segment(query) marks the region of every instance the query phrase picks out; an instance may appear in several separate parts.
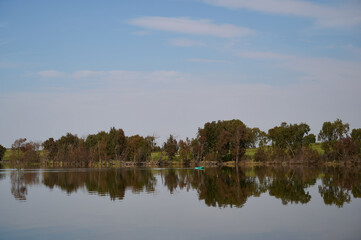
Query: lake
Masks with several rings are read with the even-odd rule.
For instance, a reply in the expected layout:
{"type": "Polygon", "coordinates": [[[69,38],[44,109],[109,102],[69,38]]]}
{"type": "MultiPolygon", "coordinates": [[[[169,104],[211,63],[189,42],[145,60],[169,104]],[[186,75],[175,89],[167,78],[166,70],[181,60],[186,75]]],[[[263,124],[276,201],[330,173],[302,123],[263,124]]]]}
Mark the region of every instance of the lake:
{"type": "Polygon", "coordinates": [[[280,167],[228,168],[207,168],[203,171],[183,168],[131,168],[109,169],[0,169],[0,239],[172,239],[311,239],[361,239],[361,169],[336,167],[280,167]]]}

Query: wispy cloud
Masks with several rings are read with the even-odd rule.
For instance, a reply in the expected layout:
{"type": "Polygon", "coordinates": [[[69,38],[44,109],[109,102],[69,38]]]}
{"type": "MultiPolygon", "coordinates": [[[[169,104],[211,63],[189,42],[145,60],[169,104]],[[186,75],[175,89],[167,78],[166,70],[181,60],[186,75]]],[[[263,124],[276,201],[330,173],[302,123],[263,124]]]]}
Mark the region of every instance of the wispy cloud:
{"type": "Polygon", "coordinates": [[[361,57],[361,48],[353,46],[354,45],[349,44],[349,45],[344,46],[344,50],[345,49],[351,53],[361,57]]]}
{"type": "Polygon", "coordinates": [[[10,41],[6,40],[1,40],[0,38],[0,46],[9,44],[10,41]]]}
{"type": "Polygon", "coordinates": [[[136,31],[131,33],[132,35],[141,36],[145,36],[150,34],[150,31],[136,31]]]}
{"type": "Polygon", "coordinates": [[[273,52],[242,52],[237,56],[258,60],[268,60],[272,61],[277,60],[277,67],[296,72],[301,74],[299,80],[303,80],[321,82],[325,84],[330,84],[340,86],[344,84],[352,85],[356,88],[361,88],[361,83],[358,78],[361,74],[361,62],[357,61],[345,61],[328,58],[315,58],[281,54],[273,52]]]}
{"type": "Polygon", "coordinates": [[[239,37],[251,34],[253,31],[250,29],[244,27],[240,27],[232,24],[216,24],[211,21],[206,19],[196,20],[185,18],[159,17],[153,17],[144,17],[132,19],[127,22],[132,25],[143,27],[149,29],[166,31],[185,34],[198,35],[204,35],[217,37],[224,38],[230,38],[239,37]]]}
{"type": "Polygon", "coordinates": [[[43,70],[45,71],[41,71],[37,73],[40,76],[44,78],[54,78],[63,77],[67,74],[65,73],[60,71],[54,70],[43,70]]]}
{"type": "Polygon", "coordinates": [[[324,4],[317,4],[309,1],[289,0],[254,0],[250,1],[244,0],[202,0],[206,3],[217,6],[226,7],[232,9],[247,9],[271,14],[290,15],[315,19],[317,24],[322,27],[339,27],[360,25],[361,21],[361,5],[359,2],[352,5],[329,6],[324,4]]]}
{"type": "Polygon", "coordinates": [[[246,51],[242,52],[239,52],[238,55],[242,57],[253,59],[258,59],[275,60],[282,60],[291,58],[291,56],[289,55],[281,54],[273,52],[255,52],[246,51]]]}
{"type": "Polygon", "coordinates": [[[0,68],[6,69],[11,68],[13,68],[19,65],[19,64],[6,61],[0,61],[0,68]]]}
{"type": "Polygon", "coordinates": [[[229,61],[223,60],[210,59],[196,58],[190,58],[192,59],[187,59],[188,62],[203,63],[230,63],[229,61]]]}
{"type": "Polygon", "coordinates": [[[170,70],[159,70],[150,72],[138,71],[115,70],[105,71],[79,70],[71,73],[54,70],[45,70],[37,73],[41,77],[46,79],[59,78],[65,80],[91,81],[96,82],[100,82],[106,85],[107,83],[113,86],[121,86],[125,84],[128,86],[135,86],[140,87],[144,84],[153,84],[160,83],[158,84],[173,83],[171,84],[183,82],[192,77],[187,74],[176,71],[170,70]]]}
{"type": "Polygon", "coordinates": [[[177,39],[172,39],[169,41],[170,45],[182,47],[187,47],[200,46],[204,46],[204,43],[200,41],[197,41],[185,38],[175,38],[177,39]]]}

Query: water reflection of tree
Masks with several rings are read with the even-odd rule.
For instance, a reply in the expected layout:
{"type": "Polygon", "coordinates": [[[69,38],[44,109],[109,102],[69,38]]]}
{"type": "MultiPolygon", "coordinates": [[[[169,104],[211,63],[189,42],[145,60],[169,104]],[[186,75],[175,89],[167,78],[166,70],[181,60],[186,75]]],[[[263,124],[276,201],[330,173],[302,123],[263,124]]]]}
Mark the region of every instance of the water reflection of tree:
{"type": "Polygon", "coordinates": [[[204,172],[200,171],[186,170],[164,170],[163,174],[164,184],[172,194],[177,187],[189,189],[190,188],[197,190],[199,199],[204,201],[208,206],[224,207],[229,206],[242,207],[250,196],[258,196],[262,193],[268,191],[269,195],[281,200],[284,205],[291,203],[304,204],[310,202],[311,196],[307,189],[315,185],[318,178],[323,178],[323,185],[319,187],[321,196],[324,198],[326,204],[334,204],[341,207],[345,203],[350,202],[352,192],[354,198],[361,197],[361,179],[360,170],[340,169],[309,167],[297,166],[299,167],[266,167],[246,168],[237,170],[229,168],[217,169],[208,169],[204,172]]]}
{"type": "Polygon", "coordinates": [[[299,203],[306,204],[311,200],[311,196],[306,189],[313,185],[315,185],[317,177],[313,172],[303,168],[293,168],[295,169],[287,168],[271,168],[269,175],[272,179],[268,186],[269,195],[281,199],[283,204],[285,205],[289,203],[299,203]]]}
{"type": "Polygon", "coordinates": [[[256,177],[246,177],[243,171],[237,171],[236,169],[228,168],[218,169],[220,168],[215,168],[211,169],[207,169],[206,172],[190,170],[177,170],[171,169],[161,172],[165,185],[172,194],[177,188],[189,190],[191,188],[197,190],[199,199],[204,201],[208,206],[221,207],[231,206],[242,207],[247,200],[249,196],[259,195],[263,191],[261,185],[257,184],[256,177]]]}
{"type": "Polygon", "coordinates": [[[341,169],[337,167],[335,168],[326,168],[324,171],[324,176],[322,179],[322,185],[319,186],[319,192],[323,198],[325,204],[330,205],[335,205],[339,207],[343,207],[344,203],[349,203],[351,200],[351,193],[354,198],[361,198],[361,173],[359,169],[345,168],[341,169]]]}
{"type": "Polygon", "coordinates": [[[220,207],[231,206],[242,207],[247,201],[248,197],[257,195],[258,196],[262,191],[259,184],[257,182],[255,177],[246,177],[245,173],[241,170],[237,171],[236,169],[224,168],[226,169],[215,169],[215,171],[211,171],[204,176],[204,184],[199,187],[198,191],[199,195],[199,199],[203,199],[208,206],[216,206],[220,207]]]}
{"type": "MultiPolygon", "coordinates": [[[[6,176],[5,172],[0,171],[0,180],[7,178],[6,177],[6,176]]],[[[0,164],[0,169],[4,168],[3,167],[1,163],[0,164]]]]}
{"type": "Polygon", "coordinates": [[[39,184],[39,174],[36,172],[25,172],[22,170],[15,170],[10,173],[11,185],[11,192],[14,197],[19,200],[26,200],[26,196],[28,192],[27,187],[29,185],[39,184]]]}
{"type": "Polygon", "coordinates": [[[90,170],[84,171],[62,172],[45,172],[43,175],[43,184],[50,188],[59,187],[64,191],[65,191],[69,194],[75,192],[81,188],[86,188],[89,192],[101,195],[109,195],[112,200],[124,198],[126,189],[131,189],[133,193],[144,191],[149,192],[153,192],[155,188],[156,180],[150,169],[111,169],[109,170],[90,170]]]}
{"type": "MultiPolygon", "coordinates": [[[[118,169],[98,170],[92,169],[69,171],[43,172],[42,183],[49,188],[58,187],[69,194],[83,188],[92,193],[103,195],[109,195],[112,200],[124,198],[126,190],[130,190],[134,193],[145,192],[154,192],[157,183],[155,175],[160,175],[162,182],[169,192],[173,193],[178,189],[187,191],[192,189],[197,192],[199,200],[203,201],[207,206],[220,207],[243,207],[250,196],[256,197],[268,191],[269,195],[281,200],[283,204],[298,203],[306,204],[312,199],[307,189],[315,185],[318,178],[322,179],[319,189],[320,194],[326,204],[342,207],[345,203],[349,203],[353,197],[361,198],[361,169],[339,168],[300,167],[266,167],[244,168],[237,169],[233,168],[210,168],[203,171],[198,171],[191,169],[164,169],[160,170],[148,169],[118,169]]],[[[10,172],[11,184],[11,192],[17,200],[26,200],[29,184],[39,184],[39,172],[18,170],[10,172]]]]}

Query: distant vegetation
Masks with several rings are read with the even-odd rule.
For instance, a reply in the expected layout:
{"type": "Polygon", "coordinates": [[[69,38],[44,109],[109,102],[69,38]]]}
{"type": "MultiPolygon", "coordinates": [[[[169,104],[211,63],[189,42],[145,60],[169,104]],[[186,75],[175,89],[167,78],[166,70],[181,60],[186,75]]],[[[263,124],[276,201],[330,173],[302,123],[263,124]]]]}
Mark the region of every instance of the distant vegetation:
{"type": "Polygon", "coordinates": [[[151,162],[177,161],[183,164],[194,162],[209,161],[218,163],[232,161],[237,164],[242,161],[249,160],[258,162],[289,161],[299,161],[316,162],[340,160],[360,161],[361,157],[361,129],[354,129],[350,132],[349,125],[338,119],[333,122],[324,122],[317,138],[320,143],[316,143],[316,136],[310,132],[310,127],[306,123],[294,124],[281,123],[279,126],[269,129],[267,133],[262,131],[258,128],[249,128],[240,120],[219,121],[207,122],[203,127],[198,129],[196,138],[191,139],[177,140],[172,134],[161,146],[157,146],[155,136],[125,136],[124,131],[113,127],[108,132],[102,131],[96,134],[89,135],[85,138],[80,138],[76,135],[69,133],[56,140],[51,137],[42,143],[29,141],[24,138],[17,139],[12,145],[11,152],[0,145],[0,157],[2,161],[5,153],[6,159],[16,163],[57,162],[80,162],[84,163],[117,161],[138,163],[151,162]]]}

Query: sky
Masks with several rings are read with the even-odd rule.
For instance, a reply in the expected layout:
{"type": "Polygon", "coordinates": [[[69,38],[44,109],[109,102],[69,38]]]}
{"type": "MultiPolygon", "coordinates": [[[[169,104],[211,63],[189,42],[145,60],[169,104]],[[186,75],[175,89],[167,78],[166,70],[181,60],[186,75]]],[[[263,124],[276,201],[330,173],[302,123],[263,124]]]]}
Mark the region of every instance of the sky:
{"type": "Polygon", "coordinates": [[[361,128],[361,0],[251,0],[166,0],[98,1],[0,0],[0,144],[9,147],[16,139],[23,137],[33,141],[43,141],[51,137],[57,139],[68,132],[84,137],[112,127],[122,128],[126,135],[155,135],[161,143],[172,133],[179,139],[195,137],[198,128],[210,121],[240,119],[249,127],[257,127],[265,131],[283,122],[292,123],[306,122],[311,128],[313,133],[317,134],[325,121],[333,121],[338,118],[350,124],[350,128],[361,128]]]}

